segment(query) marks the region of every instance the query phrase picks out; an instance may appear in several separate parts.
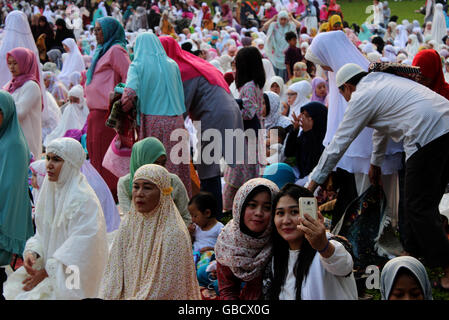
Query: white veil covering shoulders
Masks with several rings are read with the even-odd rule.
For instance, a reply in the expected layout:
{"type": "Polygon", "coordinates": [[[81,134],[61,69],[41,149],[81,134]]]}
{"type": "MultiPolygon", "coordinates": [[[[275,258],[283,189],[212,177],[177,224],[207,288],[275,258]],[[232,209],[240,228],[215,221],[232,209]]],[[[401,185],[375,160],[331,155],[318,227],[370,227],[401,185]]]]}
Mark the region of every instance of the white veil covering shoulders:
{"type": "Polygon", "coordinates": [[[58,138],[63,137],[68,130],[72,129],[76,129],[81,130],[84,126],[86,122],[89,111],[85,101],[83,88],[79,85],[75,85],[69,92],[68,97],[75,97],[79,99],[81,103],[75,104],[69,104],[65,109],[61,120],[55,129],[50,133],[46,137],[44,141],[44,146],[48,146],[54,139],[58,138]]]}
{"type": "MultiPolygon", "coordinates": [[[[357,49],[342,31],[332,31],[319,34],[315,37],[307,51],[306,55],[306,59],[322,66],[329,66],[334,72],[328,72],[329,84],[329,92],[328,96],[329,102],[327,128],[326,135],[323,141],[323,145],[326,146],[331,142],[337,129],[343,118],[347,105],[346,101],[339,91],[336,85],[336,73],[342,66],[348,63],[355,63],[361,66],[364,70],[368,70],[369,62],[357,49]]],[[[365,127],[351,144],[336,166],[353,173],[361,173],[368,174],[372,150],[372,141],[373,129],[365,127]]],[[[390,139],[387,149],[384,163],[382,166],[382,172],[387,175],[396,172],[401,166],[400,154],[403,150],[402,143],[395,143],[390,139]],[[388,155],[395,155],[394,159],[390,160],[388,155]]]]}
{"type": "Polygon", "coordinates": [[[39,60],[39,54],[28,21],[27,16],[22,11],[14,10],[9,13],[6,18],[4,32],[5,34],[1,43],[0,52],[0,87],[3,88],[12,78],[6,62],[6,54],[13,49],[19,47],[30,49],[35,53],[39,68],[41,95],[43,98],[43,104],[42,121],[46,122],[50,116],[48,108],[47,97],[45,93],[45,86],[42,73],[42,66],[39,60]]]}
{"type": "Polygon", "coordinates": [[[440,2],[435,5],[435,10],[432,23],[432,39],[436,41],[439,45],[443,44],[443,37],[447,34],[446,27],[446,22],[445,17],[443,11],[443,6],[440,2]]]}
{"type": "Polygon", "coordinates": [[[64,61],[63,66],[61,72],[58,76],[58,79],[62,81],[68,88],[70,84],[70,77],[73,72],[83,72],[85,69],[85,65],[83,57],[74,39],[70,38],[65,39],[61,42],[67,46],[70,50],[64,61]]]}
{"type": "Polygon", "coordinates": [[[47,152],[56,154],[64,160],[57,182],[51,182],[48,178],[48,174],[44,179],[35,211],[36,234],[27,241],[24,253],[31,251],[40,255],[35,264],[35,268],[45,268],[48,274],[46,278],[30,291],[24,291],[22,282],[27,275],[26,271],[23,266],[10,275],[4,286],[4,295],[6,299],[30,300],[49,299],[62,299],[66,300],[92,298],[97,297],[103,271],[107,261],[108,251],[105,222],[101,206],[97,197],[80,169],[85,160],[85,153],[80,143],[72,138],[61,138],[53,141],[47,148],[47,152]],[[79,276],[78,286],[66,286],[75,271],[79,276]]]}

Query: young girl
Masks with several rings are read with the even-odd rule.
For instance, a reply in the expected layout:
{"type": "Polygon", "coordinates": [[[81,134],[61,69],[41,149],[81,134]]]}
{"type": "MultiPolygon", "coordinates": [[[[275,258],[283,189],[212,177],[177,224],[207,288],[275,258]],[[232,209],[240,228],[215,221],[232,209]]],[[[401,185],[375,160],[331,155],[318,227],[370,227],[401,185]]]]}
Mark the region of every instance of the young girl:
{"type": "Polygon", "coordinates": [[[306,214],[301,219],[298,204],[299,197],[313,197],[312,193],[306,189],[293,184],[286,184],[273,201],[273,207],[272,222],[275,227],[273,231],[273,257],[268,265],[264,276],[265,298],[272,300],[357,300],[357,289],[354,277],[352,272],[353,262],[351,255],[339,241],[334,240],[331,234],[326,233],[322,215],[318,212],[318,219],[316,220],[306,214]]]}
{"type": "Polygon", "coordinates": [[[294,83],[297,82],[304,80],[311,82],[313,80],[307,72],[307,65],[303,62],[296,62],[293,67],[293,77],[287,82],[287,86],[289,86],[294,83]]]}
{"type": "Polygon", "coordinates": [[[311,101],[316,101],[321,103],[327,107],[328,106],[327,95],[327,89],[326,82],[323,78],[319,77],[315,77],[312,81],[312,96],[311,101]]]}
{"type": "Polygon", "coordinates": [[[272,222],[270,217],[272,200],[279,190],[273,182],[263,178],[258,178],[247,181],[238,191],[233,202],[233,219],[227,224],[218,237],[215,249],[217,264],[217,275],[221,300],[256,300],[262,297],[262,277],[263,271],[271,256],[271,238],[272,222]]]}
{"type": "MultiPolygon", "coordinates": [[[[253,124],[257,124],[258,128],[254,127],[250,129],[257,131],[264,128],[262,119],[263,109],[263,89],[265,82],[265,72],[263,66],[261,54],[257,48],[253,47],[247,47],[240,50],[236,57],[236,69],[235,82],[240,94],[240,98],[242,101],[242,109],[241,111],[243,119],[253,124]]],[[[224,174],[225,185],[223,192],[223,206],[224,210],[230,210],[232,207],[232,202],[237,191],[246,181],[259,176],[259,163],[254,163],[258,156],[248,152],[248,146],[258,142],[251,139],[245,138],[245,142],[244,153],[245,163],[241,164],[237,164],[233,167],[226,167],[224,174]]]]}
{"type": "Polygon", "coordinates": [[[401,256],[388,261],[383,268],[381,276],[381,290],[382,300],[433,300],[430,282],[425,268],[419,260],[410,256],[401,256]]]}

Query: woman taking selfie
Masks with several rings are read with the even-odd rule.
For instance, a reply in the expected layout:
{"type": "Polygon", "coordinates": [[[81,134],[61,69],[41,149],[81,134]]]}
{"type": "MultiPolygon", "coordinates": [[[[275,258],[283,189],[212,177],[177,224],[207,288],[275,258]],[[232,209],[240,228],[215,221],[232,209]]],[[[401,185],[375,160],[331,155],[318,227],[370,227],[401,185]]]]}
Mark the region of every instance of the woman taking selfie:
{"type": "Polygon", "coordinates": [[[273,227],[273,257],[264,274],[264,294],[266,299],[273,300],[357,300],[358,296],[355,280],[352,272],[353,262],[351,255],[339,241],[330,234],[326,232],[323,221],[323,216],[318,212],[318,219],[314,219],[306,213],[301,219],[298,201],[299,197],[313,197],[312,193],[306,189],[293,184],[286,184],[274,199],[272,221],[273,227]]]}
{"type": "Polygon", "coordinates": [[[263,178],[256,178],[248,181],[237,191],[233,205],[233,218],[223,229],[218,238],[215,247],[215,252],[217,263],[217,272],[220,300],[259,300],[262,296],[262,277],[263,271],[271,256],[271,236],[272,224],[270,216],[272,200],[279,190],[273,182],[263,178]]]}

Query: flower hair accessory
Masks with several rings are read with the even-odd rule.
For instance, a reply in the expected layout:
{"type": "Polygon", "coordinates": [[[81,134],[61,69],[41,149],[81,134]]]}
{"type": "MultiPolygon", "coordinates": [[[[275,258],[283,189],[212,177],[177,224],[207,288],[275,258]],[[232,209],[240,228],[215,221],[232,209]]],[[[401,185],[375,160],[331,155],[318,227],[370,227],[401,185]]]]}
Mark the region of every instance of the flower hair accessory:
{"type": "Polygon", "coordinates": [[[162,191],[163,195],[170,195],[172,193],[173,189],[173,187],[169,186],[171,187],[165,188],[163,188],[162,191]]]}

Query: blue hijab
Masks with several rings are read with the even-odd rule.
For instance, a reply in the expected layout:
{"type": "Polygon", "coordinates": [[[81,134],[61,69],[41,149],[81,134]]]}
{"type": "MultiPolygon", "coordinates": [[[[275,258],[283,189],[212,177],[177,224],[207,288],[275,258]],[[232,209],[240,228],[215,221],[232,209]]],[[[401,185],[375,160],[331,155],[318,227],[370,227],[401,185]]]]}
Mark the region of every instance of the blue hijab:
{"type": "Polygon", "coordinates": [[[264,172],[263,177],[275,183],[280,189],[288,183],[295,183],[296,180],[295,175],[293,168],[288,165],[284,163],[275,163],[266,167],[264,172]]]}
{"type": "Polygon", "coordinates": [[[126,50],[126,41],[125,32],[123,26],[119,22],[119,21],[111,17],[102,17],[104,18],[98,19],[98,21],[102,29],[103,34],[104,42],[103,44],[98,44],[95,53],[93,57],[91,66],[87,73],[87,77],[86,86],[91,82],[95,69],[97,63],[100,58],[113,46],[119,44],[126,50]]]}
{"type": "MultiPolygon", "coordinates": [[[[133,89],[137,95],[137,106],[138,114],[170,116],[181,115],[186,112],[184,101],[184,91],[179,68],[176,62],[168,57],[158,37],[150,32],[146,32],[139,35],[136,40],[134,58],[128,70],[126,87],[133,89]]],[[[138,121],[140,122],[139,116],[138,121]]]]}
{"type": "Polygon", "coordinates": [[[0,127],[0,150],[4,151],[0,154],[0,192],[1,196],[0,207],[0,265],[9,264],[13,253],[22,255],[27,239],[34,235],[31,213],[31,205],[29,196],[28,177],[28,170],[30,153],[27,142],[19,124],[14,101],[11,95],[5,91],[0,90],[0,110],[3,115],[3,121],[0,127]]]}

